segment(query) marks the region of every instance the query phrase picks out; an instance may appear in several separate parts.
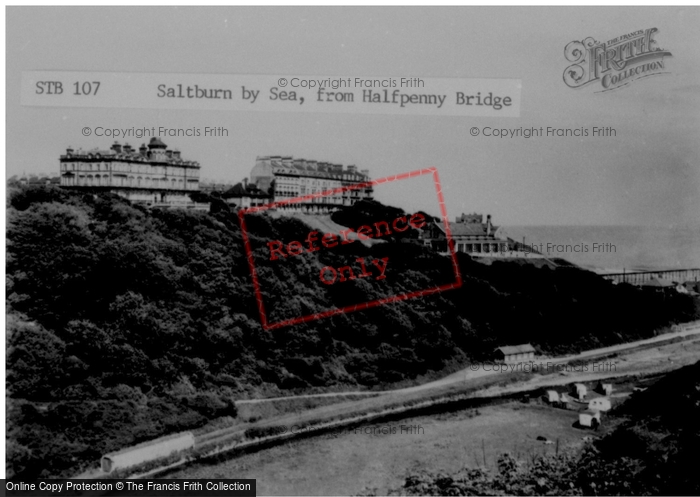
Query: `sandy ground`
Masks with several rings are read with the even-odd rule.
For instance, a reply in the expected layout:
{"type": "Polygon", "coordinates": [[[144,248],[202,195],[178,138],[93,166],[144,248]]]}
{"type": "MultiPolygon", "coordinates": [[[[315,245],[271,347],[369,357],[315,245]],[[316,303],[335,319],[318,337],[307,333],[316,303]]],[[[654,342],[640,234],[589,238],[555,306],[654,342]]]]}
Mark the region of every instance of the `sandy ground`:
{"type": "Polygon", "coordinates": [[[239,457],[218,465],[189,468],[167,477],[177,478],[256,478],[258,495],[343,495],[356,494],[367,488],[376,488],[382,495],[389,488],[400,486],[411,470],[445,471],[452,472],[464,467],[486,466],[493,469],[500,454],[508,452],[526,461],[535,454],[554,453],[557,444],[546,445],[535,438],[542,435],[554,441],[559,439],[559,450],[576,450],[584,443],[581,437],[595,433],[574,428],[577,413],[548,407],[511,402],[507,404],[432,416],[415,417],[393,422],[368,424],[313,438],[301,440],[239,457]]]}
{"type": "MultiPolygon", "coordinates": [[[[529,404],[513,401],[429,416],[415,416],[388,422],[368,423],[356,428],[344,428],[332,433],[290,442],[253,453],[243,455],[215,465],[194,465],[166,476],[170,478],[257,478],[259,495],[344,495],[355,494],[369,488],[376,488],[381,495],[389,488],[400,486],[408,472],[419,469],[431,471],[455,471],[463,467],[486,466],[493,469],[499,454],[509,452],[526,463],[534,454],[551,453],[556,450],[557,443],[546,445],[535,438],[542,435],[553,441],[559,440],[559,450],[580,450],[584,436],[599,436],[614,427],[615,418],[604,419],[604,426],[599,433],[574,427],[579,413],[549,407],[535,399],[529,404]]],[[[585,382],[591,391],[599,378],[612,378],[614,384],[613,405],[623,402],[634,386],[640,383],[639,376],[663,372],[695,362],[700,359],[700,337],[693,340],[621,353],[616,357],[595,360],[600,371],[584,371],[544,375],[534,373],[524,381],[504,387],[491,387],[479,392],[480,396],[490,396],[552,385],[561,392],[564,385],[577,381],[585,382]]],[[[586,405],[582,404],[576,407],[582,411],[586,405]]]]}

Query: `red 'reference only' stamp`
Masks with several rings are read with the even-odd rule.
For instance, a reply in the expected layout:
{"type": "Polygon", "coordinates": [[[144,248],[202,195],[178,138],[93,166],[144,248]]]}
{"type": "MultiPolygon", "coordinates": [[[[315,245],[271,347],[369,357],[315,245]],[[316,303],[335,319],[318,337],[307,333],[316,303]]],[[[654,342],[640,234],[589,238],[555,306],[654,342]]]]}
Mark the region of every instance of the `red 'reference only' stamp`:
{"type": "MultiPolygon", "coordinates": [[[[460,287],[462,282],[438,173],[435,166],[410,172],[346,186],[308,195],[239,210],[238,214],[247,258],[262,326],[267,331],[345,313],[367,309],[390,303],[424,296],[460,287]],[[454,272],[454,281],[449,282],[345,306],[332,308],[324,311],[270,322],[263,298],[261,279],[255,263],[254,253],[244,216],[298,203],[302,204],[318,198],[341,194],[347,191],[423,176],[432,175],[447,243],[451,265],[454,272]]],[[[344,247],[358,240],[374,239],[427,228],[429,221],[421,212],[379,221],[333,233],[323,233],[312,229],[305,237],[285,243],[279,240],[268,240],[258,253],[267,260],[282,262],[297,259],[299,255],[344,247]]],[[[340,283],[367,278],[374,281],[385,280],[389,257],[370,258],[365,256],[353,259],[354,264],[335,267],[328,265],[321,267],[317,279],[323,287],[330,287],[340,283]]]]}

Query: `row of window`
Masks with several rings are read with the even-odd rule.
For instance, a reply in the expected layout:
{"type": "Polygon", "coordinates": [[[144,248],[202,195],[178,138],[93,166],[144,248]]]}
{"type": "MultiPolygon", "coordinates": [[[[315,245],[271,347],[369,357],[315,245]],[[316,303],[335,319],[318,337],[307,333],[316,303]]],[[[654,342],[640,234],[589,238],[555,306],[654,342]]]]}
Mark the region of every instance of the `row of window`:
{"type": "MultiPolygon", "coordinates": [[[[355,181],[357,182],[368,179],[366,177],[358,173],[348,173],[346,172],[343,174],[331,172],[316,172],[320,175],[330,175],[329,181],[340,181],[338,180],[355,181]]],[[[323,178],[325,176],[313,176],[315,172],[311,171],[305,172],[292,169],[275,170],[275,175],[289,175],[293,177],[304,179],[319,177],[323,178]]]]}
{"type": "Polygon", "coordinates": [[[85,176],[65,176],[61,178],[61,186],[102,186],[125,187],[167,189],[194,190],[198,190],[198,180],[192,180],[184,181],[182,178],[169,180],[167,179],[115,176],[101,175],[89,175],[85,176]]]}
{"type": "MultiPolygon", "coordinates": [[[[314,199],[314,201],[325,203],[329,202],[334,203],[340,203],[344,200],[359,200],[360,198],[371,199],[373,195],[369,194],[363,195],[357,192],[343,192],[342,196],[338,194],[325,195],[318,200],[314,199]]],[[[303,187],[301,192],[291,191],[276,191],[274,196],[279,198],[283,197],[292,198],[304,195],[308,195],[303,187]]],[[[323,192],[322,190],[311,189],[308,193],[310,195],[323,192]]]]}
{"type": "Polygon", "coordinates": [[[471,244],[457,243],[457,252],[474,253],[495,253],[501,251],[506,251],[511,250],[507,243],[483,243],[471,244]]]}
{"type": "Polygon", "coordinates": [[[171,166],[154,166],[146,164],[139,164],[116,162],[110,163],[61,163],[61,171],[107,172],[109,171],[161,175],[177,175],[194,177],[198,176],[198,170],[186,169],[181,167],[171,166]]]}

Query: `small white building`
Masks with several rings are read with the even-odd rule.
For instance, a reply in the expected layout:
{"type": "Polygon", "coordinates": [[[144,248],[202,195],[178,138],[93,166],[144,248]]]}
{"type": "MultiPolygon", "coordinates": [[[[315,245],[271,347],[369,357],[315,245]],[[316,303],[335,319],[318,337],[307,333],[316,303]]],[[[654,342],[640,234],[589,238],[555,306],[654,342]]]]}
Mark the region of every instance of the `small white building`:
{"type": "Polygon", "coordinates": [[[613,388],[612,384],[599,382],[597,386],[596,387],[596,392],[606,396],[610,396],[612,394],[613,388]]]}
{"type": "Polygon", "coordinates": [[[579,400],[583,400],[586,398],[587,392],[587,387],[581,383],[577,383],[572,386],[571,390],[571,394],[576,398],[579,400]]]}
{"type": "Polygon", "coordinates": [[[557,391],[553,390],[547,390],[544,396],[544,400],[549,403],[555,403],[560,401],[559,395],[557,391]]]}
{"type": "Polygon", "coordinates": [[[506,346],[498,347],[495,351],[495,356],[496,360],[508,363],[514,363],[525,362],[534,360],[536,351],[530,343],[513,346],[506,346]]]}
{"type": "Polygon", "coordinates": [[[583,427],[591,427],[595,428],[601,424],[601,415],[600,411],[596,410],[594,411],[590,410],[586,410],[586,411],[579,413],[579,425],[583,427]]]}
{"type": "Polygon", "coordinates": [[[190,432],[184,432],[156,439],[104,455],[101,461],[101,465],[103,472],[110,473],[115,470],[131,467],[142,463],[169,456],[173,453],[194,447],[195,443],[194,435],[190,432]]]}
{"type": "Polygon", "coordinates": [[[588,405],[588,410],[609,411],[612,407],[610,399],[604,397],[600,397],[591,400],[588,405]]]}

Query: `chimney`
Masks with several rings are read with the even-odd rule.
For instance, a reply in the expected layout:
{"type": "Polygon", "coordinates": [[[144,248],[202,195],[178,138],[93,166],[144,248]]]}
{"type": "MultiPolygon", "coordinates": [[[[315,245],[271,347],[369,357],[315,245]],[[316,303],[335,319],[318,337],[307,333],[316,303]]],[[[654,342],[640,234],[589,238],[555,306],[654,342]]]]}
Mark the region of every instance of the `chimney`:
{"type": "Polygon", "coordinates": [[[66,151],[67,155],[71,155],[74,151],[74,150],[70,144],[66,151]]]}
{"type": "Polygon", "coordinates": [[[492,231],[491,216],[489,213],[487,216],[487,236],[490,236],[492,231]]]}
{"type": "Polygon", "coordinates": [[[145,144],[144,142],[139,149],[140,154],[145,157],[147,155],[147,151],[148,149],[145,144]]]}
{"type": "Polygon", "coordinates": [[[180,152],[179,150],[173,150],[172,153],[172,157],[175,159],[181,159],[180,152]]]}
{"type": "Polygon", "coordinates": [[[172,154],[172,150],[168,150],[170,149],[166,150],[166,156],[170,159],[172,159],[173,155],[172,154]]]}
{"type": "Polygon", "coordinates": [[[244,188],[248,189],[247,188],[248,184],[248,179],[246,176],[243,180],[243,184],[244,188]]]}
{"type": "Polygon", "coordinates": [[[121,145],[117,142],[119,141],[115,141],[111,148],[113,150],[118,154],[121,153],[122,149],[121,145]]]}
{"type": "Polygon", "coordinates": [[[355,174],[357,171],[357,167],[354,165],[348,165],[347,167],[347,171],[352,174],[355,174]]]}
{"type": "Polygon", "coordinates": [[[125,143],[123,147],[123,151],[126,153],[130,153],[132,152],[132,148],[130,144],[126,143],[125,143]]]}

